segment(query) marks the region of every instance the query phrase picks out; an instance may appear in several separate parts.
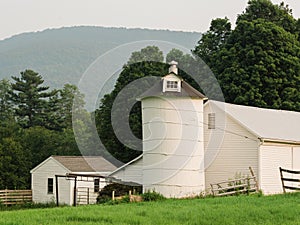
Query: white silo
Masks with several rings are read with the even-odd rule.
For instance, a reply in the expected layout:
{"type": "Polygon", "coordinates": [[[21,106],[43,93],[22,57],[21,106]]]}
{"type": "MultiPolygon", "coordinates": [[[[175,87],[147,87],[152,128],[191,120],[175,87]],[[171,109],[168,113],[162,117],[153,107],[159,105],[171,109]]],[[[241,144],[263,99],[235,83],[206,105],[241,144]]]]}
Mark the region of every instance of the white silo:
{"type": "Polygon", "coordinates": [[[143,187],[144,191],[153,190],[162,194],[167,197],[187,197],[197,195],[205,189],[204,169],[203,120],[203,101],[206,97],[177,76],[177,63],[172,60],[168,74],[162,78],[161,82],[154,86],[141,97],[142,105],[143,143],[143,187]]]}

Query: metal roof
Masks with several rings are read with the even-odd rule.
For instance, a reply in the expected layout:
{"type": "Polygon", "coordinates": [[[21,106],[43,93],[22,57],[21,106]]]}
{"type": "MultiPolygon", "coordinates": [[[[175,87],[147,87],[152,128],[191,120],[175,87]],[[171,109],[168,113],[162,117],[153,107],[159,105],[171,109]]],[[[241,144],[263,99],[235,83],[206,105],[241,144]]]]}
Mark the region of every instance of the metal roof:
{"type": "Polygon", "coordinates": [[[52,156],[52,158],[59,162],[61,164],[72,172],[108,172],[113,171],[117,168],[115,166],[101,156],[52,156]]]}
{"type": "Polygon", "coordinates": [[[300,112],[289,111],[285,110],[279,110],[262,108],[247,106],[238,105],[215,101],[209,100],[206,105],[212,104],[223,110],[240,124],[246,128],[246,129],[260,138],[264,140],[271,141],[294,142],[300,143],[300,112]]]}

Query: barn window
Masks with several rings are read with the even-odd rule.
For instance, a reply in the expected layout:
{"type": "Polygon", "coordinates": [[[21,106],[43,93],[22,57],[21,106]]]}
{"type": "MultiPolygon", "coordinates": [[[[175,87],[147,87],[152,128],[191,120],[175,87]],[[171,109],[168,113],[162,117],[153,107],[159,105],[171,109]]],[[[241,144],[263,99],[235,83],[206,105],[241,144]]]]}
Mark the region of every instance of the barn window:
{"type": "Polygon", "coordinates": [[[47,190],[48,194],[53,194],[53,178],[48,178],[47,190]]]}
{"type": "Polygon", "coordinates": [[[94,179],[94,192],[99,192],[100,188],[100,182],[99,178],[95,178],[97,179],[94,179]]]}
{"type": "Polygon", "coordinates": [[[209,113],[208,116],[208,129],[215,129],[215,113],[209,113]]]}

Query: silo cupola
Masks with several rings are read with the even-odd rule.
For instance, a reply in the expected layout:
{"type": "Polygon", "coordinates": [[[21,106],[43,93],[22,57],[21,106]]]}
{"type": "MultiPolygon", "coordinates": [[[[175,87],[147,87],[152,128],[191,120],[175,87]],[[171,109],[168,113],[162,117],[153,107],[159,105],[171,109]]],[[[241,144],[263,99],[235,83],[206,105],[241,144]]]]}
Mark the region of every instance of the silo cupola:
{"type": "Polygon", "coordinates": [[[172,61],[168,64],[170,65],[169,70],[169,74],[172,73],[176,74],[177,76],[178,74],[178,67],[177,69],[178,62],[177,62],[173,60],[174,61],[172,61]]]}

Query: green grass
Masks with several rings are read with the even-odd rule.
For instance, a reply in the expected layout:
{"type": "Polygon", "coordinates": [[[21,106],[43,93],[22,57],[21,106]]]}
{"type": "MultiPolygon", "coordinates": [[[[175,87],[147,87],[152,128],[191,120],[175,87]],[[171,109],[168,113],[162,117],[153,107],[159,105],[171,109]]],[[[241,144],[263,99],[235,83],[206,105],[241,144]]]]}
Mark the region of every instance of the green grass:
{"type": "Polygon", "coordinates": [[[94,205],[73,207],[69,207],[42,209],[31,209],[11,211],[4,211],[0,212],[0,224],[13,225],[19,225],[26,224],[30,225],[39,224],[62,224],[66,225],[71,224],[128,224],[139,225],[156,224],[191,224],[236,224],[240,225],[245,224],[262,224],[266,225],[283,224],[300,224],[300,193],[292,194],[268,196],[257,197],[257,195],[251,196],[226,197],[220,198],[190,199],[178,200],[171,199],[155,202],[127,203],[115,205],[94,205]]]}

